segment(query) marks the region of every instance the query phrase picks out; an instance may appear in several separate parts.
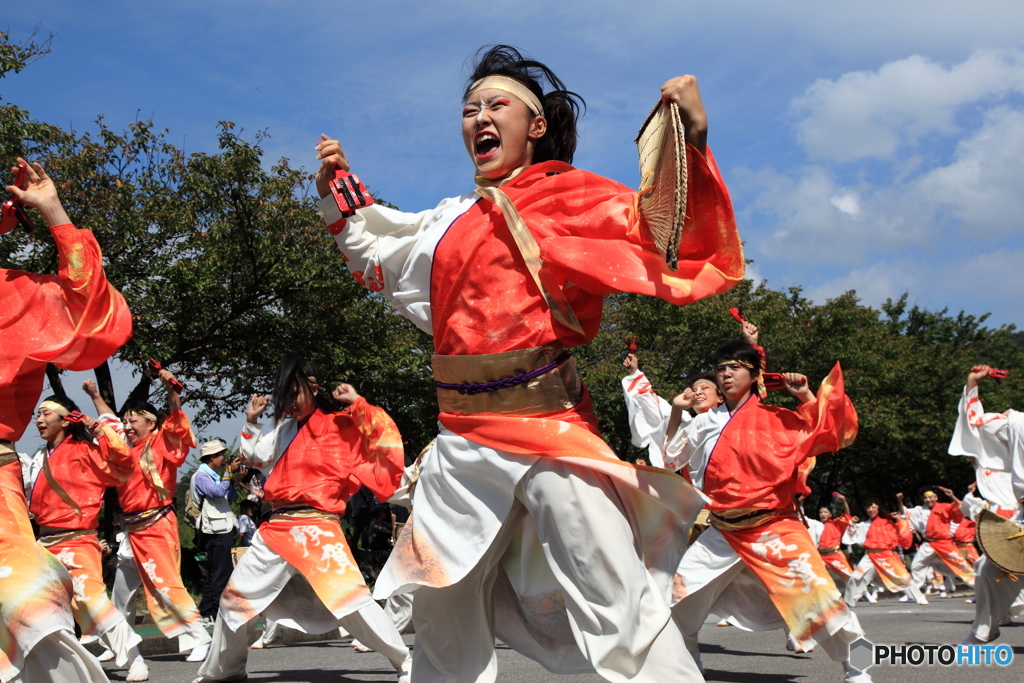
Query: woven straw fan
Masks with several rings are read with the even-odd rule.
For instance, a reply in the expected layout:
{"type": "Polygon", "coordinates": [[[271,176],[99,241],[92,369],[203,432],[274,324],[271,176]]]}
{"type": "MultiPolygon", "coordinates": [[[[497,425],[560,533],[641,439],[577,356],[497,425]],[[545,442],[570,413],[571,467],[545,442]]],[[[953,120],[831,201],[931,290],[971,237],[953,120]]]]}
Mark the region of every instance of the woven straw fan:
{"type": "Polygon", "coordinates": [[[674,271],[678,266],[678,253],[686,210],[687,184],[687,169],[684,131],[677,104],[671,101],[666,107],[660,100],[646,119],[635,141],[638,146],[640,174],[640,209],[645,219],[653,241],[665,259],[669,268],[674,271]]]}
{"type": "Polygon", "coordinates": [[[980,546],[985,554],[994,565],[1003,571],[1010,574],[1024,574],[1024,526],[1005,518],[987,509],[982,511],[978,518],[977,537],[980,546]]]}

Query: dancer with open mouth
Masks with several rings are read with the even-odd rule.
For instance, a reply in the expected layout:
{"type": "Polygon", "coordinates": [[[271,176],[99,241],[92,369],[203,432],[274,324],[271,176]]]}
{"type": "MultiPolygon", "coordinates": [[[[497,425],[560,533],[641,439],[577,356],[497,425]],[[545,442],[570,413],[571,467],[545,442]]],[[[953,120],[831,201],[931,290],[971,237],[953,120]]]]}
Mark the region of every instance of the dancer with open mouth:
{"type": "Polygon", "coordinates": [[[608,681],[702,680],[672,621],[667,603],[670,579],[704,498],[681,478],[665,470],[622,463],[600,437],[589,394],[580,381],[570,347],[590,341],[598,331],[604,294],[635,291],[682,305],[730,288],[743,276],[744,263],[729,196],[706,143],[707,119],[695,77],[683,76],[664,83],[657,111],[677,114],[686,131],[676,157],[663,158],[662,170],[686,160],[689,182],[658,176],[645,196],[608,179],[572,167],[580,102],[547,67],[505,45],[480,51],[462,101],[462,136],[475,170],[476,190],[414,215],[375,205],[361,209],[352,176],[335,177],[350,167],[338,141],[326,137],[318,144],[320,211],[358,281],[389,298],[396,309],[434,337],[433,369],[440,408],[440,432],[430,458],[425,459],[413,497],[415,510],[375,586],[377,599],[415,590],[413,679],[419,683],[496,680],[495,637],[558,673],[595,671],[608,681]],[[644,198],[657,191],[687,200],[682,237],[659,248],[644,198]]]}

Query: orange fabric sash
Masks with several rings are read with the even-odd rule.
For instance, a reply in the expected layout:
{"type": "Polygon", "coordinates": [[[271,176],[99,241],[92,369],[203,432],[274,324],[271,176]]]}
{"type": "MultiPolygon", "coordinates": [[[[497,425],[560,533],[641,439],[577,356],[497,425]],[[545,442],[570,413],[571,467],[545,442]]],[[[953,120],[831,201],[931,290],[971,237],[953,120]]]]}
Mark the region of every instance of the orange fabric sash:
{"type": "Polygon", "coordinates": [[[74,630],[69,598],[73,589],[67,572],[53,555],[45,550],[33,539],[22,536],[13,523],[14,533],[9,532],[15,517],[0,497],[0,625],[0,679],[10,680],[17,676],[23,664],[23,658],[42,637],[58,630],[74,630]]]}
{"type": "Polygon", "coordinates": [[[88,535],[51,546],[47,549],[61,562],[71,575],[73,594],[71,601],[71,606],[74,617],[84,635],[103,634],[124,618],[108,597],[102,575],[102,551],[96,535],[88,535]]]}
{"type": "Polygon", "coordinates": [[[721,531],[722,535],[761,582],[801,648],[809,648],[827,638],[844,626],[848,619],[848,608],[831,577],[806,528],[796,517],[782,517],[758,527],[735,531],[721,531]]]}
{"type": "Polygon", "coordinates": [[[910,585],[911,576],[905,565],[897,553],[892,550],[883,550],[865,549],[878,575],[887,589],[891,592],[897,592],[905,589],[910,585]]]}
{"type": "Polygon", "coordinates": [[[933,540],[929,542],[935,553],[949,568],[959,578],[970,585],[973,585],[975,575],[970,561],[964,557],[956,543],[950,539],[943,539],[941,540],[933,540]]]}
{"type": "Polygon", "coordinates": [[[0,511],[0,535],[18,535],[35,542],[35,535],[31,525],[27,502],[24,492],[24,487],[20,462],[16,461],[7,465],[0,467],[0,496],[3,500],[3,507],[0,511]]]}
{"type": "Polygon", "coordinates": [[[853,575],[854,571],[847,558],[842,552],[836,552],[823,557],[822,555],[821,559],[831,573],[849,580],[853,575]]]}
{"type": "Polygon", "coordinates": [[[353,606],[366,603],[370,598],[369,590],[349,548],[338,520],[329,518],[276,516],[261,525],[259,531],[261,537],[268,546],[301,573],[327,608],[339,618],[353,611],[353,606]]]}
{"type": "Polygon", "coordinates": [[[150,526],[130,532],[128,536],[145,591],[147,606],[155,624],[167,639],[189,633],[200,617],[194,601],[183,586],[180,574],[180,546],[177,519],[174,514],[168,514],[150,526]]]}

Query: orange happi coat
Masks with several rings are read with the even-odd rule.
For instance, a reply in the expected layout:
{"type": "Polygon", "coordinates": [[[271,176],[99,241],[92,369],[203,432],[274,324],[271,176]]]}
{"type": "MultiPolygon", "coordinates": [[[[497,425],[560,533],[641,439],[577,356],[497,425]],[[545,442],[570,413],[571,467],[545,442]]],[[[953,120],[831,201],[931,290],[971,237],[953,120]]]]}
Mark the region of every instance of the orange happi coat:
{"type": "Polygon", "coordinates": [[[49,466],[55,481],[81,509],[80,515],[57,495],[42,472],[35,480],[30,510],[39,526],[66,529],[96,529],[105,488],[119,485],[128,479],[133,469],[130,449],[123,440],[106,428],[95,443],[67,438],[49,454],[49,466]]]}
{"type": "Polygon", "coordinates": [[[130,478],[117,487],[121,508],[127,513],[136,513],[155,508],[172,505],[178,469],[185,461],[191,448],[195,447],[196,443],[189,419],[183,411],[175,411],[166,418],[160,428],[131,448],[131,455],[134,465],[130,478]],[[140,461],[148,445],[152,454],[153,462],[167,493],[158,491],[150,475],[145,472],[140,461]]]}
{"type": "Polygon", "coordinates": [[[905,549],[909,548],[913,541],[913,533],[908,523],[901,518],[893,520],[880,514],[869,526],[864,543],[864,548],[893,550],[901,546],[905,549]]]}
{"type": "Polygon", "coordinates": [[[300,428],[274,468],[264,486],[264,494],[267,501],[309,506],[325,512],[344,514],[348,499],[365,484],[381,502],[386,501],[398,487],[404,468],[404,451],[397,427],[384,410],[370,404],[361,397],[341,412],[329,414],[317,409],[300,428]]]}
{"type": "Polygon", "coordinates": [[[925,537],[929,540],[951,540],[953,536],[951,530],[951,523],[959,523],[965,518],[959,507],[952,503],[946,503],[938,502],[933,506],[927,523],[925,537]]]}
{"type": "Polygon", "coordinates": [[[669,271],[650,239],[638,208],[638,193],[612,180],[554,161],[534,164],[501,188],[514,204],[539,245],[542,259],[562,289],[589,339],[583,339],[554,321],[545,301],[535,285],[500,211],[490,201],[479,201],[452,223],[436,248],[432,263],[430,300],[436,353],[444,355],[485,354],[542,346],[560,340],[571,348],[592,339],[600,325],[603,294],[633,292],[657,296],[680,306],[728,289],[743,276],[744,260],[729,196],[709,150],[706,158],[688,146],[690,169],[687,218],[677,272],[669,271]]]}
{"type": "Polygon", "coordinates": [[[796,411],[764,404],[754,394],[735,411],[723,429],[709,458],[705,472],[703,490],[712,500],[711,511],[746,508],[767,509],[788,509],[793,507],[796,495],[810,493],[805,479],[813,467],[817,454],[838,450],[852,443],[858,430],[857,415],[845,393],[841,370],[838,363],[820,387],[816,400],[800,405],[796,411]]]}
{"type": "Polygon", "coordinates": [[[852,518],[847,512],[836,518],[831,519],[824,524],[818,545],[819,548],[831,548],[840,546],[842,537],[852,522],[852,518]]]}
{"type": "Polygon", "coordinates": [[[41,393],[47,362],[69,370],[89,370],[101,364],[131,337],[131,315],[121,294],[108,283],[103,268],[100,249],[91,231],[67,224],[50,227],[58,252],[58,272],[56,276],[0,268],[0,380],[0,440],[17,441],[31,420],[34,408],[41,393]]]}

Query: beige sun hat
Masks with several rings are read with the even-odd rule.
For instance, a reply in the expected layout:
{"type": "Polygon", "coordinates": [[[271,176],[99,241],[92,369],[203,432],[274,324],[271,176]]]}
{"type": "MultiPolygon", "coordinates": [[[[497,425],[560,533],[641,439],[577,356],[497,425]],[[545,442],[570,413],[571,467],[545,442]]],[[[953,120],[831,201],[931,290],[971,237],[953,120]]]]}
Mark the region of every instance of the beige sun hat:
{"type": "Polygon", "coordinates": [[[200,449],[200,459],[204,461],[209,458],[214,457],[222,453],[226,453],[228,449],[226,445],[221,440],[213,440],[203,443],[200,449]]]}

